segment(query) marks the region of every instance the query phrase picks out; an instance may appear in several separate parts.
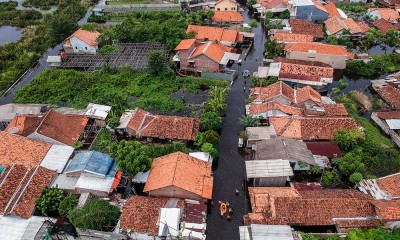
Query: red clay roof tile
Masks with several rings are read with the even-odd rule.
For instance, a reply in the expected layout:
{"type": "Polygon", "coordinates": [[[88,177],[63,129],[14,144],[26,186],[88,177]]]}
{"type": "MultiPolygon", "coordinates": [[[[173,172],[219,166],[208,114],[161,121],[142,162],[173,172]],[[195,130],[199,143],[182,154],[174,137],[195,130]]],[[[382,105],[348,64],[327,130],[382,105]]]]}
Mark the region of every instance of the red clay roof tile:
{"type": "Polygon", "coordinates": [[[377,200],[373,202],[373,203],[377,211],[378,215],[381,220],[385,222],[400,221],[400,200],[389,200],[391,201],[383,200],[377,200]]]}
{"type": "Polygon", "coordinates": [[[235,22],[235,23],[239,22],[243,22],[244,20],[240,12],[232,11],[215,11],[213,16],[212,19],[213,22],[235,22]]]}
{"type": "Polygon", "coordinates": [[[343,46],[318,43],[290,43],[285,45],[285,51],[288,52],[307,52],[311,50],[316,52],[320,54],[341,55],[347,56],[349,60],[350,59],[354,59],[354,53],[348,52],[346,48],[343,46]]]}
{"type": "Polygon", "coordinates": [[[377,20],[372,23],[375,27],[383,33],[385,33],[389,31],[390,30],[398,30],[397,27],[386,20],[382,18],[382,19],[377,20]]]}
{"type": "Polygon", "coordinates": [[[298,42],[313,42],[313,38],[315,38],[311,35],[303,34],[285,33],[280,33],[278,32],[271,38],[279,42],[291,43],[298,42]]]}
{"type": "Polygon", "coordinates": [[[240,41],[240,35],[238,31],[225,29],[216,27],[204,26],[193,25],[189,25],[186,32],[189,33],[194,32],[195,34],[195,38],[199,40],[208,40],[212,41],[216,40],[220,42],[229,42],[233,44],[235,44],[240,41]]]}
{"type": "Polygon", "coordinates": [[[194,43],[195,45],[196,39],[183,39],[176,47],[174,50],[177,51],[182,50],[186,50],[190,48],[194,43]]]}
{"type": "Polygon", "coordinates": [[[68,41],[69,41],[71,37],[75,37],[88,44],[92,46],[96,46],[98,45],[97,40],[100,36],[101,35],[99,32],[95,31],[89,31],[81,29],[79,29],[76,31],[70,36],[65,40],[68,41]]]}
{"type": "Polygon", "coordinates": [[[391,175],[377,179],[377,182],[380,188],[385,191],[389,193],[393,198],[400,198],[400,173],[396,173],[396,174],[391,175]]]}
{"type": "Polygon", "coordinates": [[[4,131],[9,133],[16,134],[21,136],[25,136],[25,137],[33,133],[37,128],[41,122],[42,118],[40,115],[17,115],[10,123],[4,131]]]}
{"type": "Polygon", "coordinates": [[[322,24],[311,24],[306,21],[308,20],[300,19],[289,19],[289,24],[291,28],[291,32],[295,34],[304,34],[311,35],[316,38],[323,38],[324,36],[323,28],[322,24]]]}
{"type": "Polygon", "coordinates": [[[330,3],[324,6],[324,7],[327,11],[329,15],[329,17],[341,17],[341,16],[337,8],[333,2],[330,2],[330,3]]]}

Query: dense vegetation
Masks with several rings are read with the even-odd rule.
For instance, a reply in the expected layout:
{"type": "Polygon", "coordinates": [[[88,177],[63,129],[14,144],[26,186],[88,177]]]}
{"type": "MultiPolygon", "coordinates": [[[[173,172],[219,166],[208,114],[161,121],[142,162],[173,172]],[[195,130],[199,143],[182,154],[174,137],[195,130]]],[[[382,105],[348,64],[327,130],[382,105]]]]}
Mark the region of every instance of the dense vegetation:
{"type": "Polygon", "coordinates": [[[64,196],[62,189],[45,187],[42,191],[42,195],[36,202],[35,207],[45,216],[55,216],[53,217],[61,216],[65,216],[77,206],[78,202],[77,198],[71,194],[64,196]]]}
{"type": "Polygon", "coordinates": [[[14,102],[19,103],[46,103],[58,105],[65,105],[78,108],[84,108],[88,102],[93,102],[112,106],[116,116],[119,116],[121,112],[128,108],[140,107],[146,110],[155,110],[161,112],[180,111],[185,108],[185,104],[181,101],[171,98],[170,94],[180,89],[195,93],[199,89],[206,89],[212,86],[228,86],[226,81],[213,80],[198,78],[178,78],[173,74],[161,76],[156,76],[143,72],[136,72],[129,68],[124,68],[120,70],[112,69],[105,69],[98,71],[87,73],[71,70],[53,69],[44,71],[40,74],[28,85],[18,91],[14,102]]]}
{"type": "Polygon", "coordinates": [[[326,37],[326,40],[328,44],[337,45],[345,46],[346,47],[348,51],[352,51],[353,47],[353,43],[351,41],[349,36],[339,36],[331,35],[326,37]]]}
{"type": "Polygon", "coordinates": [[[16,3],[0,3],[0,18],[1,24],[6,24],[14,26],[24,27],[23,36],[21,40],[17,42],[7,44],[0,46],[0,94],[25,72],[28,68],[34,64],[47,49],[59,43],[60,39],[64,39],[68,35],[77,28],[76,21],[85,14],[87,6],[81,4],[80,0],[64,0],[59,5],[56,11],[51,15],[45,15],[41,21],[33,19],[38,17],[40,13],[36,12],[28,12],[15,10],[16,3]],[[12,17],[11,21],[8,17],[12,17]]]}
{"type": "Polygon", "coordinates": [[[391,53],[387,54],[381,55],[376,55],[372,57],[373,59],[367,63],[361,60],[357,60],[349,61],[347,64],[346,70],[351,73],[357,75],[370,77],[371,76],[400,71],[400,54],[396,53],[391,53]]]}
{"type": "Polygon", "coordinates": [[[366,13],[369,7],[370,6],[366,3],[361,3],[363,2],[357,3],[340,2],[336,2],[335,5],[338,9],[339,8],[345,12],[350,17],[358,17],[365,16],[366,13]]]}
{"type": "Polygon", "coordinates": [[[372,229],[362,230],[360,229],[350,230],[347,236],[345,237],[340,237],[339,235],[335,235],[328,237],[318,237],[308,234],[302,233],[301,235],[304,240],[395,240],[400,239],[400,231],[398,230],[390,231],[386,231],[380,228],[376,228],[378,229],[372,229]]]}

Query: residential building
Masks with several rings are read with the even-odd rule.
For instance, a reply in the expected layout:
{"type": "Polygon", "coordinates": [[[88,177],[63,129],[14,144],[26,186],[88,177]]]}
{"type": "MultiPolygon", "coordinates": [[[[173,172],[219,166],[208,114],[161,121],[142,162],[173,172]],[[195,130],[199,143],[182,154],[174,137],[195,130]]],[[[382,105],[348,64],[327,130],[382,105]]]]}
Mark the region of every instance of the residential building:
{"type": "Polygon", "coordinates": [[[174,58],[174,61],[180,64],[178,66],[180,70],[186,71],[205,72],[224,72],[225,69],[230,66],[236,61],[239,60],[240,54],[232,53],[233,49],[222,44],[213,42],[212,41],[197,43],[195,39],[186,39],[181,41],[181,42],[175,49],[177,53],[174,58]]]}
{"type": "Polygon", "coordinates": [[[374,202],[374,206],[377,213],[377,215],[378,219],[382,222],[383,228],[391,230],[398,229],[400,226],[400,201],[398,200],[386,201],[388,200],[380,200],[374,202]]]}
{"type": "Polygon", "coordinates": [[[308,22],[313,22],[318,20],[322,20],[323,21],[327,19],[328,19],[328,12],[325,8],[319,1],[315,0],[293,0],[289,7],[293,17],[297,19],[302,19],[310,21],[308,22]]]}
{"type": "Polygon", "coordinates": [[[329,159],[338,158],[342,157],[342,153],[337,143],[333,142],[317,141],[319,142],[305,142],[306,145],[313,155],[324,156],[328,158],[329,159]]]}
{"type": "Polygon", "coordinates": [[[249,160],[245,161],[246,168],[246,172],[247,180],[251,180],[253,186],[260,187],[269,187],[273,186],[276,187],[281,186],[285,186],[290,179],[289,178],[294,175],[292,169],[288,160],[278,159],[272,160],[249,160]]]}
{"type": "Polygon", "coordinates": [[[362,21],[356,22],[351,18],[342,19],[338,17],[334,16],[336,17],[332,17],[325,21],[325,25],[327,29],[327,31],[326,31],[328,35],[338,35],[336,36],[348,35],[354,37],[358,37],[365,33],[366,28],[362,27],[358,24],[362,24],[362,21]]]}
{"type": "Polygon", "coordinates": [[[244,40],[244,36],[237,31],[233,30],[225,29],[216,27],[206,26],[193,25],[189,25],[186,31],[188,33],[195,33],[195,37],[197,40],[206,41],[217,41],[222,44],[227,46],[232,47],[236,46],[236,44],[241,42],[244,40]]]}
{"type": "Polygon", "coordinates": [[[67,54],[70,53],[76,53],[95,54],[97,53],[98,45],[98,38],[100,37],[100,33],[96,31],[91,31],[80,29],[76,31],[70,36],[66,39],[63,46],[64,50],[67,54]]]}
{"type": "Polygon", "coordinates": [[[400,130],[400,111],[392,111],[388,112],[373,112],[371,116],[371,119],[388,135],[389,135],[396,145],[400,147],[400,134],[399,136],[400,130]]]}
{"type": "Polygon", "coordinates": [[[271,39],[276,41],[279,43],[289,43],[306,42],[313,42],[313,38],[315,38],[311,35],[302,34],[286,33],[275,33],[273,37],[271,39]]]}
{"type": "Polygon", "coordinates": [[[226,11],[230,11],[237,12],[239,10],[240,4],[239,4],[234,0],[220,0],[215,3],[215,12],[219,12],[219,11],[223,12],[226,11]]]}
{"type": "Polygon", "coordinates": [[[206,152],[191,152],[190,151],[189,156],[191,156],[197,159],[211,163],[213,162],[213,158],[210,153],[206,152]]]}
{"type": "Polygon", "coordinates": [[[286,44],[284,49],[286,53],[286,57],[290,59],[306,60],[311,61],[316,61],[325,63],[331,65],[335,69],[345,69],[348,60],[354,59],[354,53],[348,52],[344,46],[324,44],[322,43],[289,43],[291,44],[286,44]]]}
{"type": "Polygon", "coordinates": [[[269,12],[276,13],[280,13],[286,10],[288,10],[288,1],[286,0],[257,0],[257,5],[252,7],[258,10],[257,11],[261,13],[262,17],[267,11],[269,12]]]}
{"type": "Polygon", "coordinates": [[[386,79],[382,80],[376,80],[372,82],[372,87],[389,106],[394,109],[400,109],[400,75],[396,74],[393,76],[388,76],[386,79]]]}
{"type": "Polygon", "coordinates": [[[398,25],[395,25],[386,20],[382,18],[373,22],[372,23],[375,27],[383,33],[385,34],[386,33],[390,30],[395,30],[393,31],[399,30],[399,29],[398,25]]]}
{"type": "Polygon", "coordinates": [[[279,82],[272,84],[267,87],[256,87],[251,89],[250,92],[250,96],[253,100],[253,102],[261,103],[266,102],[271,102],[273,101],[281,103],[285,105],[290,105],[295,102],[295,97],[293,88],[286,84],[282,81],[279,81],[279,82]]]}
{"type": "Polygon", "coordinates": [[[338,233],[344,233],[353,228],[373,228],[379,226],[379,220],[376,219],[375,207],[372,203],[372,198],[367,195],[352,189],[319,190],[307,191],[300,191],[290,187],[282,188],[249,188],[249,192],[252,212],[244,216],[244,225],[257,224],[289,225],[292,227],[334,227],[338,233]]]}
{"type": "Polygon", "coordinates": [[[265,140],[268,140],[276,137],[275,129],[273,127],[269,126],[264,126],[260,127],[246,127],[246,131],[247,137],[246,147],[251,148],[255,148],[257,142],[265,140]]]}
{"type": "Polygon", "coordinates": [[[18,115],[36,115],[45,113],[47,111],[48,105],[42,104],[3,104],[5,105],[0,105],[0,123],[5,129],[9,123],[18,115]]]}
{"type": "Polygon", "coordinates": [[[186,198],[200,200],[212,199],[213,179],[211,172],[211,163],[203,161],[181,152],[176,152],[154,159],[151,166],[150,171],[144,190],[149,196],[164,197],[186,198]]]}
{"type": "Polygon", "coordinates": [[[270,64],[269,76],[276,76],[279,80],[284,81],[296,83],[303,85],[323,86],[333,82],[333,68],[328,64],[321,62],[305,60],[292,59],[280,58],[281,57],[274,59],[274,62],[270,64]]]}
{"type": "Polygon", "coordinates": [[[290,226],[286,225],[272,225],[254,224],[250,224],[250,226],[239,226],[240,240],[261,239],[271,240],[275,239],[286,240],[294,240],[299,238],[300,239],[298,234],[293,231],[293,230],[290,226]]]}
{"type": "Polygon", "coordinates": [[[298,115],[302,115],[303,113],[301,108],[299,107],[285,105],[279,102],[275,101],[269,101],[271,102],[257,103],[247,104],[246,107],[246,114],[247,116],[256,117],[260,117],[265,119],[272,116],[283,116],[298,115]]]}
{"type": "Polygon", "coordinates": [[[400,200],[400,173],[390,175],[375,179],[364,179],[357,184],[358,189],[366,194],[371,195],[375,199],[380,200],[384,199],[385,200],[400,200]]]}
{"type": "Polygon", "coordinates": [[[385,20],[389,22],[394,23],[398,20],[400,16],[398,11],[395,10],[390,8],[370,8],[369,10],[368,8],[367,14],[374,20],[384,19],[385,20]]]}
{"type": "Polygon", "coordinates": [[[315,38],[319,38],[320,39],[324,38],[323,25],[321,24],[314,24],[310,23],[306,20],[302,19],[289,19],[288,23],[289,23],[291,33],[298,34],[302,34],[311,35],[315,38]]]}
{"type": "Polygon", "coordinates": [[[212,18],[212,22],[216,23],[225,24],[233,24],[242,23],[244,20],[240,12],[234,11],[216,11],[213,16],[212,18]]]}
{"type": "Polygon", "coordinates": [[[46,239],[50,234],[48,230],[52,228],[54,223],[56,222],[56,219],[48,217],[36,216],[32,216],[27,219],[9,215],[8,216],[0,215],[0,239],[14,240],[46,239]]]}
{"type": "Polygon", "coordinates": [[[279,136],[290,138],[305,140],[330,140],[334,138],[333,133],[340,129],[358,129],[358,125],[353,118],[345,117],[311,117],[293,116],[288,117],[269,117],[270,124],[274,127],[277,134],[279,136]]]}
{"type": "Polygon", "coordinates": [[[106,154],[94,151],[79,151],[72,158],[62,174],[58,175],[54,182],[52,184],[53,187],[57,187],[67,192],[75,194],[89,193],[99,197],[107,197],[111,191],[117,187],[120,179],[121,172],[116,171],[116,161],[106,154]]]}
{"type": "Polygon", "coordinates": [[[329,4],[324,5],[324,7],[327,11],[329,16],[329,18],[338,17],[342,19],[346,19],[347,17],[347,15],[340,9],[335,6],[334,2],[327,3],[329,4]]]}
{"type": "Polygon", "coordinates": [[[137,107],[135,110],[128,110],[120,117],[120,124],[116,129],[121,133],[125,133],[129,136],[140,139],[141,138],[165,140],[172,140],[195,141],[199,128],[200,122],[198,118],[183,117],[152,114],[137,107]]]}
{"type": "Polygon", "coordinates": [[[396,5],[398,5],[399,1],[397,0],[379,0],[375,2],[379,4],[377,5],[379,5],[390,8],[396,9],[396,5]]]}

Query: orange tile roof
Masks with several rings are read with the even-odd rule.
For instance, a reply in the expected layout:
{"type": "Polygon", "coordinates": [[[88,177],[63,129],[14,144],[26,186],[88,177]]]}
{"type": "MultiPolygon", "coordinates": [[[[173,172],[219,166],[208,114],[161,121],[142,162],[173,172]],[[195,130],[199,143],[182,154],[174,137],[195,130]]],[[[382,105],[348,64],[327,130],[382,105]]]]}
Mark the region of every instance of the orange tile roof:
{"type": "Polygon", "coordinates": [[[200,45],[196,47],[196,48],[193,52],[189,58],[189,59],[194,58],[198,56],[203,54],[208,57],[214,61],[218,63],[220,63],[223,57],[226,52],[229,52],[233,49],[219,43],[215,43],[210,41],[208,42],[200,45]]]}
{"type": "Polygon", "coordinates": [[[154,115],[139,108],[135,108],[132,119],[129,121],[128,126],[129,129],[135,132],[138,137],[149,137],[165,139],[190,140],[195,140],[197,134],[199,130],[199,119],[195,118],[174,116],[160,115],[154,115]]]}
{"type": "Polygon", "coordinates": [[[334,3],[332,2],[324,6],[328,13],[330,18],[333,17],[341,17],[341,16],[334,3]]]}
{"type": "Polygon", "coordinates": [[[375,27],[383,33],[385,33],[389,31],[390,30],[398,30],[397,27],[386,20],[382,18],[382,19],[377,20],[371,23],[375,26],[375,27]]]}
{"type": "MultiPolygon", "coordinates": [[[[128,232],[130,230],[135,233],[148,234],[152,236],[158,236],[158,223],[159,219],[160,209],[161,208],[167,207],[167,204],[170,198],[159,198],[151,197],[135,196],[131,196],[126,202],[122,209],[122,213],[120,219],[121,220],[120,225],[121,228],[124,232],[128,232]]],[[[180,198],[177,203],[176,208],[184,208],[184,201],[180,198]]]]}
{"type": "Polygon", "coordinates": [[[198,159],[181,152],[176,152],[154,159],[152,163],[147,181],[144,190],[145,192],[149,192],[160,189],[167,187],[174,186],[197,195],[199,198],[212,199],[213,178],[211,175],[211,163],[204,161],[198,159]]]}
{"type": "Polygon", "coordinates": [[[76,31],[70,36],[66,39],[66,41],[70,41],[70,38],[75,37],[88,44],[95,47],[96,46],[98,45],[97,40],[100,36],[101,35],[99,32],[95,31],[89,31],[81,29],[79,29],[76,31]]]}
{"type": "Polygon", "coordinates": [[[348,59],[354,59],[354,53],[348,52],[346,48],[343,46],[318,43],[288,43],[287,45],[286,43],[284,50],[287,52],[307,52],[311,50],[315,51],[320,54],[340,55],[344,55],[348,57],[348,59]]]}
{"type": "Polygon", "coordinates": [[[315,7],[322,11],[327,12],[328,14],[328,12],[325,7],[325,6],[320,3],[320,2],[316,0],[312,0],[313,3],[315,7]]]}
{"type": "Polygon", "coordinates": [[[26,114],[28,115],[17,115],[10,123],[4,131],[9,133],[16,134],[21,136],[25,136],[25,137],[31,134],[36,130],[40,123],[42,119],[43,118],[39,115],[30,115],[26,114]]]}
{"type": "Polygon", "coordinates": [[[348,18],[343,20],[344,23],[352,34],[361,33],[363,33],[364,32],[358,24],[351,18],[348,18]]]}
{"type": "Polygon", "coordinates": [[[319,64],[315,64],[311,61],[307,61],[307,64],[303,61],[292,62],[288,61],[283,61],[281,64],[279,75],[279,79],[294,79],[310,81],[321,82],[321,78],[333,78],[333,68],[329,66],[320,66],[319,64]]]}
{"type": "Polygon", "coordinates": [[[257,3],[266,8],[267,9],[271,9],[279,5],[280,4],[285,5],[283,6],[287,6],[288,4],[288,0],[257,0],[257,3]]]}
{"type": "Polygon", "coordinates": [[[340,129],[355,129],[358,127],[356,122],[352,118],[344,117],[306,117],[293,116],[289,117],[270,117],[270,124],[274,127],[276,132],[278,136],[282,136],[290,138],[306,140],[322,140],[333,139],[333,133],[340,129]]]}
{"type": "Polygon", "coordinates": [[[238,6],[239,6],[241,5],[234,0],[220,0],[216,2],[215,5],[217,5],[221,3],[226,1],[236,4],[238,6]]]}
{"type": "Polygon", "coordinates": [[[391,201],[383,200],[377,200],[373,202],[373,203],[377,211],[379,218],[384,222],[400,221],[400,200],[389,200],[391,201]]]}
{"type": "Polygon", "coordinates": [[[331,17],[324,22],[328,32],[330,33],[328,34],[335,34],[340,31],[347,29],[347,27],[342,20],[338,17],[331,17]]]}
{"type": "Polygon", "coordinates": [[[302,113],[302,109],[297,107],[288,106],[276,101],[270,101],[272,102],[268,102],[259,104],[250,104],[249,109],[249,114],[259,114],[264,113],[268,111],[275,110],[279,110],[289,115],[301,115],[302,113]]]}
{"type": "Polygon", "coordinates": [[[338,103],[340,104],[327,104],[323,105],[323,107],[325,111],[325,116],[348,116],[348,113],[345,107],[342,103],[338,103]]]}
{"type": "Polygon", "coordinates": [[[292,102],[294,102],[294,91],[290,86],[281,81],[278,82],[270,85],[266,87],[256,87],[250,90],[250,97],[251,97],[256,100],[267,101],[273,98],[278,96],[282,96],[292,102]]]}
{"type": "Polygon", "coordinates": [[[189,25],[187,29],[186,33],[194,32],[195,34],[196,39],[200,40],[204,40],[206,39],[212,41],[216,40],[220,42],[223,41],[230,42],[234,44],[241,41],[240,40],[239,32],[234,30],[229,30],[221,28],[216,27],[204,26],[193,25],[189,25]]]}
{"type": "Polygon", "coordinates": [[[380,16],[384,19],[390,22],[392,22],[398,19],[399,19],[399,12],[393,9],[389,8],[370,8],[370,10],[371,12],[376,11],[378,11],[380,16]]]}
{"type": "Polygon", "coordinates": [[[359,20],[357,21],[356,22],[358,26],[359,26],[362,32],[362,33],[366,33],[370,28],[365,22],[359,20]]]}
{"type": "Polygon", "coordinates": [[[181,41],[174,50],[177,51],[182,50],[186,50],[190,48],[196,41],[196,39],[185,39],[181,41]]]}
{"type": "Polygon", "coordinates": [[[390,84],[387,84],[377,89],[376,90],[381,97],[388,103],[393,106],[397,109],[400,109],[400,90],[396,87],[395,87],[390,84]]]}
{"type": "Polygon", "coordinates": [[[301,197],[297,190],[292,187],[249,187],[248,189],[251,206],[251,211],[255,213],[260,212],[270,213],[276,210],[274,209],[270,209],[274,207],[274,202],[275,198],[280,197],[301,197]]]}
{"type": "Polygon", "coordinates": [[[277,33],[271,38],[274,40],[282,42],[313,42],[313,38],[315,38],[311,35],[302,34],[284,33],[277,33]]]}
{"type": "Polygon", "coordinates": [[[51,144],[37,141],[29,139],[28,138],[10,134],[0,131],[0,166],[9,166],[13,164],[18,164],[34,168],[41,162],[47,153],[51,146],[51,144]]]}
{"type": "Polygon", "coordinates": [[[388,176],[377,179],[377,182],[380,188],[390,194],[392,198],[400,198],[400,173],[396,173],[388,176]]]}
{"type": "Polygon", "coordinates": [[[316,38],[322,38],[324,37],[323,26],[322,24],[311,24],[307,22],[309,21],[302,19],[289,19],[289,24],[291,28],[292,33],[299,34],[305,34],[314,36],[316,38]]]}
{"type": "Polygon", "coordinates": [[[85,115],[66,114],[60,113],[51,109],[43,118],[43,120],[35,132],[60,142],[69,145],[73,145],[77,141],[78,141],[87,124],[89,119],[85,115]]]}
{"type": "Polygon", "coordinates": [[[322,101],[320,93],[315,90],[311,87],[310,86],[306,86],[296,91],[296,94],[297,104],[300,104],[305,102],[308,100],[310,100],[314,102],[321,107],[322,101]]]}
{"type": "Polygon", "coordinates": [[[212,17],[212,21],[215,22],[243,22],[244,20],[240,12],[232,11],[216,11],[215,13],[214,11],[214,16],[212,17]]]}

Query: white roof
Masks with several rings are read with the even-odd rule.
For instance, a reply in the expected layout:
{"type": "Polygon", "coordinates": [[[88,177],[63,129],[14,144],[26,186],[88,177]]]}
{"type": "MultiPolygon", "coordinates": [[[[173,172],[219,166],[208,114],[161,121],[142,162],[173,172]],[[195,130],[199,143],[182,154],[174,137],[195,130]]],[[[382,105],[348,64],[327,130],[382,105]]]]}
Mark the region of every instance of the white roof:
{"type": "Polygon", "coordinates": [[[76,183],[75,188],[76,188],[99,191],[104,192],[109,192],[112,186],[114,179],[115,178],[109,178],[94,176],[93,174],[87,173],[82,173],[76,183]]]}
{"type": "Polygon", "coordinates": [[[250,225],[252,237],[253,240],[292,240],[294,239],[292,233],[291,227],[287,225],[266,225],[256,224],[252,224],[250,225]]]}
{"type": "Polygon", "coordinates": [[[271,63],[269,68],[268,75],[269,76],[274,76],[278,77],[279,75],[280,70],[281,66],[281,63],[279,62],[275,62],[277,63],[271,63]]]}
{"type": "Polygon", "coordinates": [[[270,126],[266,126],[264,127],[248,127],[247,126],[246,131],[248,135],[248,141],[255,140],[268,140],[272,138],[276,137],[276,133],[274,127],[270,126]]]}
{"type": "Polygon", "coordinates": [[[102,105],[91,103],[90,102],[88,106],[87,106],[85,115],[91,118],[94,118],[104,120],[106,119],[111,109],[111,106],[102,105]]]}
{"type": "Polygon", "coordinates": [[[313,0],[292,0],[293,5],[296,6],[307,6],[314,5],[312,1],[313,0]]]}
{"type": "Polygon", "coordinates": [[[75,188],[75,186],[79,178],[79,177],[72,176],[68,176],[65,174],[59,174],[56,178],[51,187],[56,187],[56,186],[61,189],[74,190],[75,188]]]}
{"type": "Polygon", "coordinates": [[[6,104],[4,105],[0,105],[0,121],[10,121],[18,114],[40,114],[43,107],[47,106],[43,104],[6,104]]]}
{"type": "Polygon", "coordinates": [[[225,65],[230,61],[228,60],[238,61],[240,57],[240,54],[231,53],[229,52],[225,52],[223,57],[220,62],[220,64],[225,65]]]}
{"type": "Polygon", "coordinates": [[[267,78],[268,76],[269,70],[270,68],[268,67],[260,66],[258,67],[257,76],[259,78],[267,78]]]}
{"type": "Polygon", "coordinates": [[[270,177],[293,176],[293,171],[290,165],[289,160],[275,159],[277,160],[249,160],[245,162],[247,175],[247,178],[255,178],[270,177]]]}
{"type": "Polygon", "coordinates": [[[120,121],[120,125],[116,128],[123,129],[127,128],[127,127],[129,123],[132,118],[134,111],[135,110],[128,110],[124,112],[120,118],[119,123],[120,121]]]}
{"type": "Polygon", "coordinates": [[[174,237],[179,235],[179,229],[181,213],[181,209],[179,208],[162,208],[160,209],[159,222],[159,227],[158,236],[174,236],[174,237]]]}
{"type": "Polygon", "coordinates": [[[203,161],[210,162],[212,163],[213,159],[209,153],[207,152],[192,152],[190,153],[189,154],[189,155],[203,161]]]}
{"type": "Polygon", "coordinates": [[[29,240],[34,239],[39,230],[43,223],[46,219],[55,222],[56,219],[33,216],[28,219],[24,219],[19,217],[13,216],[6,216],[0,215],[0,239],[15,240],[22,240],[20,239],[29,240]]]}
{"type": "MultiPolygon", "coordinates": [[[[251,32],[238,32],[241,34],[245,37],[248,38],[254,38],[255,37],[255,33],[251,32]]],[[[243,27],[245,27],[244,25],[243,27]]]]}
{"type": "Polygon", "coordinates": [[[385,120],[391,130],[392,129],[396,130],[400,129],[400,119],[387,119],[385,120]]]}
{"type": "Polygon", "coordinates": [[[61,56],[48,56],[46,61],[49,63],[60,63],[61,61],[61,56]]]}
{"type": "Polygon", "coordinates": [[[349,18],[347,16],[344,12],[344,11],[338,8],[337,9],[338,11],[341,17],[342,18],[344,19],[349,18]]]}
{"type": "Polygon", "coordinates": [[[52,145],[51,147],[44,158],[40,164],[40,166],[45,167],[49,169],[57,171],[58,173],[62,173],[67,163],[74,151],[74,148],[69,146],[57,145],[52,145]]]}
{"type": "Polygon", "coordinates": [[[149,171],[145,172],[140,172],[136,174],[132,180],[133,182],[138,183],[145,183],[147,182],[148,174],[149,176],[149,171]]]}

